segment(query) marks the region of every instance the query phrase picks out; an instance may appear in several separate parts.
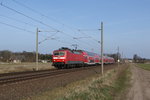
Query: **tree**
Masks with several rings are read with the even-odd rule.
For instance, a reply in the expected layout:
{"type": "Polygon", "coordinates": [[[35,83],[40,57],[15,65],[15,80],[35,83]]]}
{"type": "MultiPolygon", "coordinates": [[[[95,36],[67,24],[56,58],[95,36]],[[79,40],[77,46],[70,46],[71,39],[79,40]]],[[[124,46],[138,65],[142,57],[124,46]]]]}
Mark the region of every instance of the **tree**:
{"type": "Polygon", "coordinates": [[[144,63],[146,59],[141,57],[136,54],[134,54],[133,57],[133,61],[136,63],[144,63]]]}
{"type": "Polygon", "coordinates": [[[138,58],[137,54],[134,54],[133,57],[133,61],[136,62],[137,62],[138,58]]]}
{"type": "Polygon", "coordinates": [[[7,62],[8,61],[9,61],[12,55],[12,52],[8,50],[2,50],[4,51],[0,51],[0,55],[1,61],[7,62]]]}
{"type": "Polygon", "coordinates": [[[116,63],[118,59],[121,59],[121,54],[120,53],[117,53],[113,54],[107,54],[107,56],[114,58],[114,59],[116,63]]]}

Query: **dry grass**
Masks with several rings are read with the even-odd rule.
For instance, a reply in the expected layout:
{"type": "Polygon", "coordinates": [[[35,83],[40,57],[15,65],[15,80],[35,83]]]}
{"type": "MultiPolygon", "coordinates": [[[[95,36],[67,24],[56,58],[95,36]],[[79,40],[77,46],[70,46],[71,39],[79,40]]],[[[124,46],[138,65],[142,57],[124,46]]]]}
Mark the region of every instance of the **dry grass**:
{"type": "MultiPolygon", "coordinates": [[[[103,77],[98,74],[87,78],[83,80],[77,81],[67,85],[68,86],[63,86],[59,88],[53,89],[55,90],[45,92],[39,95],[34,96],[26,99],[24,100],[67,100],[65,99],[64,98],[69,98],[73,95],[77,93],[81,93],[81,94],[85,92],[85,90],[87,94],[87,92],[91,92],[90,91],[89,87],[91,87],[96,83],[102,81],[103,81],[103,85],[108,85],[112,84],[113,80],[115,80],[117,71],[113,69],[114,70],[111,70],[107,71],[103,77]]],[[[66,99],[68,100],[70,99],[66,99]]],[[[81,100],[80,98],[79,100],[81,100]]]]}
{"type": "MultiPolygon", "coordinates": [[[[16,64],[10,63],[2,63],[4,64],[0,64],[0,73],[4,73],[15,72],[27,71],[31,71],[36,68],[36,64],[34,63],[20,63],[16,64]]],[[[55,67],[51,66],[51,63],[39,63],[39,67],[38,65],[39,69],[39,70],[50,69],[54,68],[55,67]]]]}
{"type": "Polygon", "coordinates": [[[121,94],[125,94],[122,92],[127,88],[127,84],[129,80],[129,69],[127,69],[126,65],[112,70],[107,71],[103,76],[102,76],[98,74],[87,78],[86,79],[74,82],[65,86],[60,87],[52,90],[47,91],[41,94],[36,95],[25,99],[23,100],[121,100],[123,96],[123,98],[125,97],[121,94]],[[116,95],[119,94],[120,96],[116,95]]]}

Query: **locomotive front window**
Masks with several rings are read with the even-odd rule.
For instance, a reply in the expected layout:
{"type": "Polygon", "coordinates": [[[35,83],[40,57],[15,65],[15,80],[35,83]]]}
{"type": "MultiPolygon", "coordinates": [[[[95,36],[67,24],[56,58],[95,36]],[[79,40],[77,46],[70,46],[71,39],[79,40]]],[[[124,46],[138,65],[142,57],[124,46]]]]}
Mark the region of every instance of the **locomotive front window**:
{"type": "Polygon", "coordinates": [[[55,57],[56,56],[60,55],[61,56],[65,55],[65,52],[54,52],[55,57]]]}
{"type": "Polygon", "coordinates": [[[54,52],[55,57],[56,56],[59,55],[59,52],[54,52]]]}
{"type": "Polygon", "coordinates": [[[63,52],[59,52],[59,56],[60,54],[62,56],[66,54],[63,52]]]}

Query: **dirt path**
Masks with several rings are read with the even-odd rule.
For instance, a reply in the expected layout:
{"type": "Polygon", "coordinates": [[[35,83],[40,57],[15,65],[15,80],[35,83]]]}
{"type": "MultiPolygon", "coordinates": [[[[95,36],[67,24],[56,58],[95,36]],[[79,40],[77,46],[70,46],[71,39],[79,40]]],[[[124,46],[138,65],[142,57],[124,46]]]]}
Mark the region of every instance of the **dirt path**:
{"type": "Polygon", "coordinates": [[[131,83],[132,81],[132,86],[129,90],[127,97],[127,99],[125,100],[150,100],[150,71],[148,71],[134,66],[136,65],[132,64],[131,70],[132,74],[132,79],[131,83]]]}

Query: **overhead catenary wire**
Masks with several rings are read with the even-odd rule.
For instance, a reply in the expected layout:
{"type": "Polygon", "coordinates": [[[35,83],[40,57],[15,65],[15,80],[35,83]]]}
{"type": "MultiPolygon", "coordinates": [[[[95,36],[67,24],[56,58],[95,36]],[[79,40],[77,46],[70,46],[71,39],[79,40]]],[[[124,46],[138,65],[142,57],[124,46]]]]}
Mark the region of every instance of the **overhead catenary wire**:
{"type": "Polygon", "coordinates": [[[12,25],[2,22],[0,22],[0,24],[2,24],[16,29],[20,30],[25,31],[31,34],[35,34],[35,33],[29,30],[22,28],[21,28],[17,26],[12,25]]]}
{"type": "Polygon", "coordinates": [[[23,20],[20,20],[10,17],[3,15],[0,14],[0,17],[6,18],[12,20],[16,21],[20,23],[22,23],[26,25],[31,25],[29,26],[37,27],[37,25],[36,25],[22,21],[23,20]]]}
{"type": "MultiPolygon", "coordinates": [[[[33,35],[34,34],[35,36],[35,33],[31,31],[27,30],[23,28],[22,28],[12,25],[6,23],[0,22],[0,24],[2,24],[16,29],[27,32],[33,35]]],[[[51,39],[57,41],[57,42],[69,45],[71,45],[71,43],[62,41],[61,40],[53,39],[51,39]]],[[[52,37],[53,36],[57,33],[55,33],[50,36],[52,37]]],[[[48,40],[50,37],[47,37],[47,41],[48,40]]],[[[44,40],[42,41],[40,42],[42,42],[46,41],[44,40]]]]}
{"type": "MultiPolygon", "coordinates": [[[[74,37],[75,36],[70,36],[72,35],[68,34],[67,33],[54,28],[51,26],[47,24],[46,24],[43,22],[34,18],[27,15],[12,8],[5,5],[1,2],[1,4],[0,5],[6,8],[19,14],[32,20],[36,22],[51,28],[52,29],[56,31],[60,31],[62,33],[67,34],[66,36],[74,37]]],[[[90,44],[85,43],[88,47],[89,45],[90,44]]],[[[80,40],[75,40],[78,41],[80,40]]],[[[85,42],[80,42],[83,43],[85,42]]],[[[91,47],[92,46],[90,46],[90,47],[91,47]]]]}
{"type": "MultiPolygon", "coordinates": [[[[9,27],[17,29],[23,31],[27,32],[33,35],[35,35],[35,32],[28,30],[24,28],[13,25],[7,23],[1,22],[0,23],[1,24],[2,24],[6,26],[10,26],[9,27]]],[[[45,35],[41,34],[40,35],[40,36],[45,37],[47,37],[45,35]]]]}
{"type": "Polygon", "coordinates": [[[23,13],[16,10],[5,5],[1,2],[0,5],[6,8],[19,14],[32,20],[36,22],[51,28],[52,29],[58,31],[57,29],[53,28],[53,27],[46,24],[39,20],[29,16],[23,13]]]}
{"type": "MultiPolygon", "coordinates": [[[[78,31],[82,32],[81,33],[90,37],[96,42],[99,43],[99,41],[95,39],[91,36],[90,36],[83,32],[79,29],[78,31]]],[[[98,30],[98,29],[97,28],[97,30],[98,30]]]]}
{"type": "MultiPolygon", "coordinates": [[[[27,32],[31,34],[34,34],[35,36],[35,32],[30,31],[26,29],[16,26],[5,23],[4,22],[0,22],[0,24],[2,24],[16,29],[27,32]]],[[[52,39],[58,42],[67,44],[71,45],[71,43],[62,41],[60,40],[52,39]]],[[[50,36],[45,39],[47,39],[57,34],[55,33],[50,36]]],[[[46,36],[41,35],[44,37],[46,36]]],[[[44,39],[43,41],[45,41],[44,39]]]]}
{"type": "MultiPolygon", "coordinates": [[[[2,6],[17,13],[22,15],[34,21],[44,25],[53,29],[56,31],[60,31],[62,33],[67,34],[65,32],[58,30],[46,24],[39,20],[33,18],[27,15],[25,15],[25,14],[18,11],[5,5],[1,3],[1,7],[2,6]]],[[[70,35],[68,33],[67,36],[74,37],[70,35]]]]}
{"type": "MultiPolygon", "coordinates": [[[[60,22],[55,20],[56,19],[50,18],[47,16],[34,9],[31,8],[15,0],[11,0],[14,2],[19,5],[24,7],[30,10],[35,13],[40,15],[44,17],[52,20],[64,26],[67,26],[65,24],[61,23],[60,22]]],[[[90,36],[91,38],[97,42],[99,41],[90,36]]],[[[73,31],[73,28],[68,26],[67,27],[73,31]]],[[[83,34],[83,32],[80,32],[79,30],[79,32],[83,34]]],[[[74,32],[76,33],[75,30],[74,32]]],[[[63,31],[62,33],[64,33],[63,31]]],[[[78,30],[77,29],[77,31],[78,31],[78,30]]],[[[85,35],[85,34],[84,33],[84,35],[85,35]]],[[[84,43],[85,43],[85,42],[84,41],[84,43]]]]}
{"type": "Polygon", "coordinates": [[[65,36],[74,37],[69,34],[60,30],[56,29],[49,25],[39,20],[29,16],[25,14],[14,9],[5,5],[1,2],[0,5],[8,9],[21,15],[34,21],[48,27],[56,31],[61,31],[59,32],[63,33],[67,35],[65,36]]]}
{"type": "MultiPolygon", "coordinates": [[[[6,25],[7,26],[11,27],[19,30],[25,31],[32,34],[35,34],[35,32],[32,31],[29,31],[30,30],[24,29],[24,28],[20,28],[21,27],[15,26],[15,25],[11,25],[6,23],[8,23],[0,22],[0,24],[6,25]]],[[[15,11],[16,13],[18,13],[37,22],[42,23],[44,22],[39,21],[20,12],[4,5],[4,4],[1,3],[0,5],[5,7],[13,11],[15,11]]],[[[55,40],[61,43],[69,44],[70,45],[70,43],[64,42],[59,40],[55,40]]],[[[61,33],[64,33],[64,32],[57,30],[55,28],[56,32],[61,32],[61,33]]],[[[42,35],[43,36],[45,37],[44,35],[42,35]]],[[[46,25],[45,23],[44,25],[46,25]]],[[[46,31],[49,32],[49,31],[46,31]]],[[[55,35],[55,34],[52,34],[55,35]]],[[[48,25],[47,25],[48,26],[48,25]]],[[[54,29],[54,28],[53,28],[54,29]]],[[[40,34],[41,35],[41,34],[40,34]]],[[[50,37],[49,37],[50,38],[50,37]]]]}
{"type": "MultiPolygon", "coordinates": [[[[0,24],[2,24],[16,29],[27,32],[33,35],[35,35],[35,32],[30,31],[23,28],[22,28],[12,25],[6,23],[0,22],[0,24]]],[[[65,42],[58,40],[52,39],[54,40],[61,43],[69,44],[70,46],[70,43],[65,42]]],[[[49,36],[49,38],[50,38],[50,37],[49,36]]]]}
{"type": "MultiPolygon", "coordinates": [[[[12,20],[16,21],[20,23],[22,23],[26,25],[32,26],[37,28],[37,25],[36,25],[22,21],[23,20],[20,20],[10,17],[3,15],[0,14],[0,17],[6,18],[12,20]]],[[[8,27],[9,26],[13,26],[14,28],[14,25],[7,24],[7,23],[1,22],[1,24],[5,24],[6,26],[6,23],[8,27]]],[[[49,32],[47,33],[54,32],[60,32],[58,31],[41,31],[44,32],[49,32]]],[[[40,33],[41,36],[46,37],[48,36],[41,34],[40,33]]],[[[18,26],[15,26],[15,28],[19,28],[18,26]]],[[[25,29],[21,28],[19,29],[25,30],[27,29],[25,29]]],[[[34,33],[33,31],[32,33],[34,33]]]]}
{"type": "MultiPolygon", "coordinates": [[[[44,17],[57,23],[64,26],[69,27],[67,28],[71,29],[73,28],[69,26],[51,17],[47,16],[44,14],[28,6],[26,6],[26,5],[15,0],[12,0],[12,1],[21,6],[28,9],[29,10],[39,15],[44,17]]],[[[76,32],[75,31],[75,33],[76,33],[76,32]]]]}
{"type": "Polygon", "coordinates": [[[53,40],[56,39],[51,37],[55,35],[59,32],[57,32],[53,34],[48,37],[47,37],[43,40],[38,43],[40,44],[45,41],[51,39],[53,40]]]}
{"type": "MultiPolygon", "coordinates": [[[[54,19],[54,18],[47,16],[40,12],[26,5],[15,0],[11,0],[14,2],[19,5],[24,7],[25,8],[26,8],[31,11],[37,14],[39,14],[39,15],[44,17],[57,23],[66,27],[68,27],[68,29],[69,29],[75,32],[75,33],[79,32],[83,34],[83,32],[79,31],[79,29],[74,28],[67,25],[59,21],[54,19]]],[[[98,44],[99,41],[94,38],[95,37],[90,36],[92,40],[96,41],[98,44]]],[[[84,35],[88,35],[86,34],[84,33],[84,35]]],[[[95,31],[95,30],[94,29],[94,31],[95,31]]]]}

